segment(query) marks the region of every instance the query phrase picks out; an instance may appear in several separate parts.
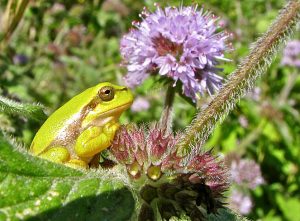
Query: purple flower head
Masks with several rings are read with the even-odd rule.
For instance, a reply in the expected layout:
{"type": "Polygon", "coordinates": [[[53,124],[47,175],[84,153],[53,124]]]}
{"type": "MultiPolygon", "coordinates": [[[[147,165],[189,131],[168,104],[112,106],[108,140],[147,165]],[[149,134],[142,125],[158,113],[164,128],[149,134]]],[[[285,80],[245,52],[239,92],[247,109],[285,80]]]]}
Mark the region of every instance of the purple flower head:
{"type": "Polygon", "coordinates": [[[239,159],[241,160],[232,161],[231,163],[230,172],[232,177],[232,181],[239,185],[242,185],[251,189],[253,189],[260,185],[264,183],[264,180],[261,174],[260,168],[258,164],[255,161],[247,159],[239,159]]]}
{"type": "Polygon", "coordinates": [[[226,40],[229,36],[224,32],[217,32],[216,17],[209,13],[202,10],[197,11],[197,6],[182,7],[178,8],[174,7],[167,7],[162,10],[158,5],[154,13],[149,13],[146,9],[141,13],[142,21],[133,23],[134,28],[121,39],[121,51],[124,61],[123,63],[127,65],[128,73],[125,77],[126,84],[130,87],[138,85],[151,74],[155,73],[173,79],[175,87],[177,81],[181,81],[184,94],[189,97],[195,102],[197,97],[205,92],[212,94],[221,87],[223,78],[216,74],[221,70],[216,67],[218,60],[228,60],[224,58],[224,52],[227,48],[226,40]]]}
{"type": "Polygon", "coordinates": [[[284,49],[282,61],[282,65],[292,66],[300,68],[300,41],[298,40],[295,40],[288,42],[286,48],[284,49]]]}
{"type": "Polygon", "coordinates": [[[144,111],[149,109],[150,107],[150,102],[144,97],[140,97],[142,96],[138,97],[134,100],[134,101],[131,107],[131,111],[136,112],[144,111]]]}
{"type": "Polygon", "coordinates": [[[246,215],[250,213],[253,206],[252,200],[251,199],[249,195],[247,195],[240,191],[236,189],[234,189],[231,193],[229,197],[229,207],[235,211],[243,215],[246,215]]]}
{"type": "Polygon", "coordinates": [[[64,4],[58,3],[54,3],[52,7],[50,8],[50,12],[54,14],[63,13],[66,9],[64,4]]]}
{"type": "Polygon", "coordinates": [[[249,90],[248,94],[246,96],[246,97],[255,101],[259,101],[261,98],[261,89],[258,87],[253,88],[250,92],[249,90]]]}
{"type": "Polygon", "coordinates": [[[242,128],[247,128],[249,124],[248,120],[244,115],[240,115],[242,116],[239,116],[238,120],[240,124],[240,126],[244,127],[242,128]]]}

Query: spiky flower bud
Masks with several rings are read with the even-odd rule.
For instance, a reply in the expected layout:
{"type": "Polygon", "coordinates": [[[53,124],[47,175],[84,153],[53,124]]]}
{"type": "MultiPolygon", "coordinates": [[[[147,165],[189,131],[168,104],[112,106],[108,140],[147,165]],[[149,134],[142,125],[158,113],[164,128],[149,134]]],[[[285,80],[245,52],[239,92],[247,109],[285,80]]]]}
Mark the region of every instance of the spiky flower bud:
{"type": "Polygon", "coordinates": [[[130,178],[131,182],[138,184],[138,189],[142,204],[140,212],[140,220],[144,220],[146,216],[151,220],[156,220],[157,216],[153,211],[159,211],[159,215],[166,220],[173,216],[178,217],[183,214],[193,217],[203,217],[208,213],[216,213],[218,208],[222,206],[222,200],[224,191],[228,188],[228,177],[222,161],[213,156],[212,151],[203,152],[193,155],[188,155],[182,158],[177,156],[175,147],[180,139],[181,134],[175,135],[167,132],[156,125],[147,127],[145,126],[138,127],[133,125],[122,126],[117,133],[111,147],[111,152],[118,162],[125,167],[130,178]]]}

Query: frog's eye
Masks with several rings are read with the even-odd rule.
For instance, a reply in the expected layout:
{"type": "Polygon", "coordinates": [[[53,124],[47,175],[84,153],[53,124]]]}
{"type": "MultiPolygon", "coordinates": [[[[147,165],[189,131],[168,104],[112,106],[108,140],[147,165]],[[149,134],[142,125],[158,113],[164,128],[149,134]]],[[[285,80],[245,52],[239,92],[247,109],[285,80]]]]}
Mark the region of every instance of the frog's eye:
{"type": "Polygon", "coordinates": [[[110,86],[105,86],[101,88],[98,93],[100,98],[102,99],[100,100],[107,101],[111,101],[114,97],[114,88],[110,86]]]}

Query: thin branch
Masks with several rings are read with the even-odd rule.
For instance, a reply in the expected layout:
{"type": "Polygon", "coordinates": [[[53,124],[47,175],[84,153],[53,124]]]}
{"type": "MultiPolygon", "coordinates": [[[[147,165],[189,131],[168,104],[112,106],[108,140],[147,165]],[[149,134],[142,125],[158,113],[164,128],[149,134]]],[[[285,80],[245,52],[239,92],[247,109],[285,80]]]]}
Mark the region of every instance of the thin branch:
{"type": "Polygon", "coordinates": [[[163,128],[167,131],[169,131],[171,129],[172,119],[172,113],[173,105],[175,94],[175,88],[170,84],[168,87],[166,94],[165,102],[163,111],[162,116],[160,120],[160,124],[161,128],[163,128]]]}
{"type": "Polygon", "coordinates": [[[284,105],[287,100],[290,93],[296,83],[296,80],[298,76],[298,73],[296,71],[292,72],[289,76],[288,74],[288,79],[284,87],[280,93],[278,100],[278,102],[279,106],[284,105]]]}
{"type": "Polygon", "coordinates": [[[15,30],[23,16],[24,12],[27,7],[29,0],[9,0],[4,14],[3,16],[2,25],[1,31],[3,35],[2,37],[3,39],[0,38],[1,43],[1,48],[4,48],[15,30]]]}

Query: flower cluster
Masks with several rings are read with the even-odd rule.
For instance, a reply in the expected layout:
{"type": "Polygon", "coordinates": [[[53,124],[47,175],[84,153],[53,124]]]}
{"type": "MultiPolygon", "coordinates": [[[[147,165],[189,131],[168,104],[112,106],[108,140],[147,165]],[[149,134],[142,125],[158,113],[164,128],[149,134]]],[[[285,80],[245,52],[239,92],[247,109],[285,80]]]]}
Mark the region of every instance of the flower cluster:
{"type": "Polygon", "coordinates": [[[222,206],[223,193],[229,186],[227,172],[223,165],[222,161],[218,160],[213,156],[211,151],[204,152],[197,154],[188,156],[181,158],[176,155],[176,145],[180,138],[181,134],[174,135],[161,129],[157,125],[148,128],[144,126],[140,127],[129,125],[127,127],[122,126],[117,133],[111,147],[111,152],[118,162],[123,165],[133,182],[143,183],[144,187],[141,190],[140,195],[144,202],[141,210],[142,218],[146,214],[153,214],[153,211],[166,211],[158,205],[163,205],[171,208],[167,215],[161,214],[163,218],[169,219],[168,215],[179,216],[178,211],[175,210],[174,205],[184,211],[186,215],[192,217],[201,214],[200,206],[205,209],[207,213],[216,212],[217,208],[222,206]],[[155,204],[159,208],[151,208],[153,200],[160,202],[155,204]]]}
{"type": "Polygon", "coordinates": [[[181,81],[184,94],[189,97],[195,102],[197,97],[205,92],[212,94],[221,87],[223,78],[216,74],[221,70],[216,67],[218,60],[228,60],[224,58],[224,51],[228,48],[226,42],[228,34],[224,32],[217,32],[218,25],[216,24],[217,18],[212,14],[202,10],[197,10],[197,6],[181,7],[179,9],[174,7],[167,7],[162,10],[158,5],[155,13],[149,13],[146,9],[141,13],[142,21],[133,23],[134,28],[122,38],[120,50],[124,60],[124,64],[127,65],[128,73],[125,77],[126,84],[130,87],[138,85],[151,74],[155,73],[173,79],[175,87],[177,81],[181,81]]]}
{"type": "Polygon", "coordinates": [[[235,189],[233,189],[229,197],[229,207],[235,211],[243,215],[246,215],[250,213],[253,206],[253,203],[251,197],[248,195],[239,190],[235,189]]]}
{"type": "Polygon", "coordinates": [[[264,180],[261,174],[260,168],[258,164],[255,161],[247,159],[242,159],[240,160],[231,162],[231,166],[230,169],[232,181],[239,185],[242,185],[248,188],[253,189],[260,185],[264,183],[264,180]]]}
{"type": "Polygon", "coordinates": [[[285,65],[289,66],[296,67],[300,68],[300,41],[298,40],[294,40],[289,42],[288,42],[285,48],[283,53],[282,64],[285,65]]]}
{"type": "Polygon", "coordinates": [[[148,110],[150,107],[150,103],[148,99],[144,97],[139,96],[137,97],[136,97],[131,107],[131,111],[134,112],[138,112],[148,110]]]}
{"type": "Polygon", "coordinates": [[[263,179],[259,165],[255,161],[247,159],[241,159],[237,156],[233,154],[234,155],[227,155],[226,159],[231,177],[231,183],[234,184],[231,188],[230,194],[228,199],[229,207],[235,211],[241,214],[246,215],[250,213],[253,206],[253,203],[249,191],[254,189],[258,186],[264,183],[264,179],[263,179]]]}

